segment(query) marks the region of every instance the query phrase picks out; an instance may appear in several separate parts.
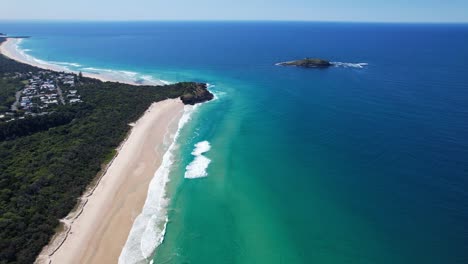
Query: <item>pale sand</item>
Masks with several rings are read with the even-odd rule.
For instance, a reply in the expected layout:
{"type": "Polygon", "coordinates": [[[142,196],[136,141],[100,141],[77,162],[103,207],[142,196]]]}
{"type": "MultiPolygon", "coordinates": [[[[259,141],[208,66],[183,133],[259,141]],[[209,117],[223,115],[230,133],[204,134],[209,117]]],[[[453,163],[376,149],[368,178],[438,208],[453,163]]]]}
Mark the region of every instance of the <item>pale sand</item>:
{"type": "MultiPolygon", "coordinates": [[[[135,219],[141,212],[147,196],[149,184],[155,173],[160,166],[164,154],[173,140],[184,111],[184,106],[180,99],[170,99],[152,104],[142,117],[134,124],[130,134],[118,149],[118,154],[106,169],[102,177],[97,180],[78,201],[77,208],[62,220],[62,230],[56,233],[50,242],[42,251],[36,260],[36,263],[117,263],[135,219]]],[[[0,48],[0,52],[6,56],[21,62],[49,70],[64,71],[60,66],[43,64],[17,50],[17,39],[8,39],[0,48]]],[[[116,81],[107,78],[102,81],[116,81]]],[[[98,77],[102,80],[102,76],[88,76],[92,77],[98,77]]],[[[162,190],[166,186],[160,186],[162,190]]]]}
{"type": "MultiPolygon", "coordinates": [[[[47,70],[62,72],[72,72],[78,75],[78,72],[74,72],[63,66],[55,64],[40,60],[30,56],[18,49],[18,46],[22,39],[11,38],[7,38],[7,40],[0,45],[0,53],[14,60],[40,68],[47,70]]],[[[81,73],[86,77],[98,79],[104,82],[118,82],[130,84],[135,85],[165,85],[169,83],[161,80],[141,80],[141,82],[136,82],[136,80],[129,79],[129,77],[124,75],[124,71],[102,71],[98,73],[92,73],[84,71],[81,73]]]]}
{"type": "Polygon", "coordinates": [[[61,234],[68,232],[68,236],[59,236],[45,248],[38,258],[37,263],[63,263],[117,263],[122,249],[126,241],[134,220],[141,212],[146,198],[149,184],[155,172],[161,164],[162,157],[171,143],[178,128],[178,123],[183,114],[184,106],[180,99],[170,99],[153,104],[134,126],[130,134],[119,150],[117,155],[100,181],[97,186],[89,197],[84,196],[83,209],[70,214],[71,218],[67,217],[63,222],[68,222],[72,227],[61,234]]]}

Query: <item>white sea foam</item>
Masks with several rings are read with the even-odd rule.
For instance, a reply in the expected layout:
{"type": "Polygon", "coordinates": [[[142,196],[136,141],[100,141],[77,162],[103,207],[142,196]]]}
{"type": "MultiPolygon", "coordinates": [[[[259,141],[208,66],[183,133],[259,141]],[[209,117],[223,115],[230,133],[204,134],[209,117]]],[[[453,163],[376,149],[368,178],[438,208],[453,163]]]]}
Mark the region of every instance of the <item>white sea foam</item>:
{"type": "Polygon", "coordinates": [[[155,84],[168,85],[172,83],[170,82],[165,80],[159,79],[157,79],[150,75],[139,75],[139,78],[145,83],[151,84],[155,84]]]}
{"type": "Polygon", "coordinates": [[[164,85],[169,83],[163,80],[156,79],[150,75],[145,75],[137,72],[124,70],[118,70],[101,68],[89,67],[85,67],[80,69],[85,73],[95,74],[106,79],[111,79],[109,80],[136,84],[151,85],[164,85]]]}
{"type": "Polygon", "coordinates": [[[197,106],[184,106],[184,113],[178,124],[178,130],[172,138],[172,141],[163,157],[161,165],[155,174],[149,185],[148,194],[142,212],[135,220],[124,247],[119,258],[119,264],[131,264],[148,263],[148,260],[152,255],[157,247],[163,242],[168,220],[167,213],[167,206],[168,200],[165,193],[165,187],[169,179],[169,175],[173,162],[173,154],[180,131],[190,119],[197,106]]]}
{"type": "Polygon", "coordinates": [[[184,178],[193,179],[209,176],[208,175],[206,170],[211,162],[211,160],[205,156],[203,154],[207,152],[211,149],[211,144],[207,141],[203,141],[196,144],[195,143],[195,148],[191,154],[196,158],[186,167],[186,170],[184,178]]]}
{"type": "Polygon", "coordinates": [[[363,68],[369,64],[367,63],[355,63],[337,62],[332,62],[330,63],[336,67],[354,68],[363,68]]]}
{"type": "Polygon", "coordinates": [[[227,94],[226,92],[215,89],[216,86],[212,84],[207,84],[207,89],[212,93],[214,97],[212,101],[210,102],[218,100],[223,97],[227,94]]]}
{"type": "Polygon", "coordinates": [[[148,81],[154,81],[154,78],[150,75],[142,75],[141,74],[140,79],[148,81]]]}
{"type": "Polygon", "coordinates": [[[117,70],[101,68],[89,67],[85,67],[81,70],[87,71],[98,74],[102,74],[125,75],[126,77],[133,78],[137,76],[138,74],[137,72],[121,70],[117,70]]]}
{"type": "Polygon", "coordinates": [[[164,85],[168,85],[173,83],[172,82],[160,79],[158,80],[163,83],[164,85]]]}
{"type": "MultiPolygon", "coordinates": [[[[67,66],[78,67],[82,67],[82,65],[77,63],[65,62],[54,61],[50,61],[50,63],[60,65],[67,66]]],[[[26,49],[25,51],[27,51],[26,49]]]]}
{"type": "Polygon", "coordinates": [[[69,69],[63,65],[60,65],[45,61],[36,58],[26,53],[32,51],[29,49],[23,49],[21,48],[21,44],[23,41],[23,39],[17,39],[13,41],[14,49],[14,55],[13,53],[14,58],[22,62],[30,64],[34,66],[49,68],[58,71],[69,71],[69,69]]]}
{"type": "Polygon", "coordinates": [[[45,61],[34,57],[28,54],[32,50],[28,49],[22,49],[21,46],[23,39],[16,39],[11,42],[13,46],[12,47],[14,51],[11,55],[16,59],[22,62],[30,64],[39,67],[56,71],[71,72],[77,73],[81,71],[86,76],[94,78],[99,78],[108,81],[114,81],[126,83],[150,85],[161,85],[170,84],[169,82],[156,79],[149,75],[144,75],[137,72],[125,70],[120,70],[100,68],[85,66],[75,62],[49,61],[45,61]]]}

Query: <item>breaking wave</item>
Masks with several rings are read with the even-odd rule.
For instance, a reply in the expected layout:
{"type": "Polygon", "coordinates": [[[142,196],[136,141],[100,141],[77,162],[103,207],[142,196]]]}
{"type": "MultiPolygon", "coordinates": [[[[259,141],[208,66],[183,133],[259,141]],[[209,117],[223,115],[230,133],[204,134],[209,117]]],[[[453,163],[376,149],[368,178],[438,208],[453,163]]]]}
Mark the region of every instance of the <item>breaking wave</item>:
{"type": "Polygon", "coordinates": [[[93,78],[97,78],[101,77],[106,80],[125,83],[149,85],[166,85],[171,83],[167,81],[157,79],[149,75],[147,75],[132,71],[111,69],[90,67],[74,62],[52,61],[47,61],[36,58],[27,53],[33,50],[20,48],[24,39],[17,39],[14,44],[15,54],[15,59],[31,64],[38,67],[57,71],[72,72],[76,73],[81,72],[86,76],[93,78]]]}
{"type": "Polygon", "coordinates": [[[21,44],[23,43],[24,39],[16,39],[13,45],[14,45],[14,49],[16,54],[13,54],[15,59],[21,62],[23,62],[35,66],[48,68],[52,68],[53,70],[62,71],[69,71],[69,69],[63,65],[54,64],[54,63],[38,59],[26,53],[33,51],[30,49],[25,49],[21,48],[21,44]]]}
{"type": "Polygon", "coordinates": [[[369,64],[367,63],[355,63],[337,62],[332,62],[330,63],[336,67],[354,68],[363,68],[369,64]]]}
{"type": "Polygon", "coordinates": [[[153,76],[149,75],[140,75],[139,77],[143,82],[150,83],[159,83],[164,85],[168,85],[172,83],[170,82],[165,80],[159,79],[155,79],[153,76]]]}
{"type": "MultiPolygon", "coordinates": [[[[82,67],[82,65],[77,63],[62,62],[56,61],[50,61],[50,63],[59,65],[64,66],[80,67],[82,67]]],[[[26,49],[25,51],[27,51],[26,49]]]]}
{"type": "Polygon", "coordinates": [[[196,158],[186,167],[185,178],[192,179],[204,177],[208,176],[206,170],[211,162],[211,160],[205,156],[203,154],[207,152],[211,149],[211,144],[207,141],[203,141],[196,144],[195,143],[195,148],[191,154],[196,158]]]}
{"type": "Polygon", "coordinates": [[[169,179],[170,170],[174,161],[174,154],[173,154],[180,131],[191,118],[191,116],[198,106],[184,106],[184,113],[178,124],[178,129],[172,138],[171,144],[168,148],[163,157],[161,165],[155,173],[153,178],[150,183],[146,200],[142,212],[135,220],[124,247],[119,258],[119,264],[130,264],[147,263],[157,247],[163,242],[168,220],[167,211],[168,198],[166,198],[165,187],[169,179]]]}
{"type": "Polygon", "coordinates": [[[90,67],[84,67],[82,68],[76,69],[86,74],[87,73],[94,75],[100,76],[114,81],[125,82],[129,82],[134,84],[151,85],[157,85],[170,84],[166,81],[153,78],[151,75],[147,75],[141,74],[137,72],[131,71],[110,69],[90,67]]]}
{"type": "Polygon", "coordinates": [[[226,95],[227,93],[223,91],[216,89],[216,86],[213,84],[207,83],[207,88],[214,96],[213,100],[211,101],[215,101],[218,100],[226,95]]]}

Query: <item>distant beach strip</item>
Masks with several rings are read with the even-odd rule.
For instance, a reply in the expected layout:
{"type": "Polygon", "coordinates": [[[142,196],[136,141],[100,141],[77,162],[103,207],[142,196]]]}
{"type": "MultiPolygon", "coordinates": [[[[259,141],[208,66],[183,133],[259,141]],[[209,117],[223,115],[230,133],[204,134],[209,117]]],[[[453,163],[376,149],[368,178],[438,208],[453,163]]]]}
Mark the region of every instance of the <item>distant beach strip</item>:
{"type": "Polygon", "coordinates": [[[136,85],[165,85],[171,83],[167,81],[154,79],[152,76],[139,74],[135,72],[122,70],[116,70],[87,67],[80,64],[71,62],[43,61],[27,54],[28,50],[24,50],[20,48],[23,38],[8,38],[0,47],[0,52],[6,56],[20,62],[28,64],[39,68],[61,72],[72,72],[77,74],[82,71],[83,76],[98,79],[105,82],[118,82],[136,85]]]}

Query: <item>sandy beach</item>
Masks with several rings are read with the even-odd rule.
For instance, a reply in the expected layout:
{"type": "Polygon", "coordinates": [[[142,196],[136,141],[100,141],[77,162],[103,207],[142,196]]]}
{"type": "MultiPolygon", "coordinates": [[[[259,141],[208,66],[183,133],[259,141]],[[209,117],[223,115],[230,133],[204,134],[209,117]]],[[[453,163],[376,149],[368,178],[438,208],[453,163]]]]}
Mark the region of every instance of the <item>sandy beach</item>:
{"type": "Polygon", "coordinates": [[[178,121],[183,116],[184,106],[180,99],[170,99],[153,104],[136,123],[127,139],[120,148],[117,155],[97,185],[95,189],[84,195],[79,207],[62,221],[65,225],[64,230],[56,235],[55,239],[43,250],[36,263],[76,263],[117,263],[120,254],[136,217],[141,213],[147,194],[149,184],[156,171],[161,164],[162,158],[173,138],[178,128],[178,121]]]}
{"type": "MultiPolygon", "coordinates": [[[[141,212],[146,200],[150,183],[161,164],[164,155],[173,142],[179,126],[179,122],[184,113],[184,105],[180,99],[169,99],[160,102],[154,103],[132,127],[130,134],[117,150],[117,154],[80,199],[76,207],[68,216],[61,220],[61,227],[37,258],[35,263],[117,263],[120,255],[136,218],[141,212]]],[[[59,71],[65,71],[59,66],[36,60],[17,49],[19,39],[9,39],[0,46],[0,52],[6,56],[18,61],[48,70],[59,71]]],[[[88,77],[97,78],[103,81],[119,81],[134,84],[125,79],[119,80],[105,76],[97,76],[86,74],[88,77]]],[[[164,181],[156,179],[159,184],[156,193],[164,195],[164,181]]]]}
{"type": "MultiPolygon", "coordinates": [[[[12,38],[7,38],[7,40],[0,45],[0,52],[6,56],[19,62],[25,63],[43,69],[56,71],[63,72],[73,72],[78,74],[78,72],[70,70],[64,66],[59,65],[40,60],[30,56],[18,48],[19,43],[21,43],[22,39],[12,38]]],[[[133,80],[128,76],[128,72],[122,71],[101,70],[101,71],[92,72],[82,71],[83,76],[98,79],[105,82],[117,82],[126,83],[134,85],[164,85],[169,83],[161,80],[147,79],[133,80]]]]}

